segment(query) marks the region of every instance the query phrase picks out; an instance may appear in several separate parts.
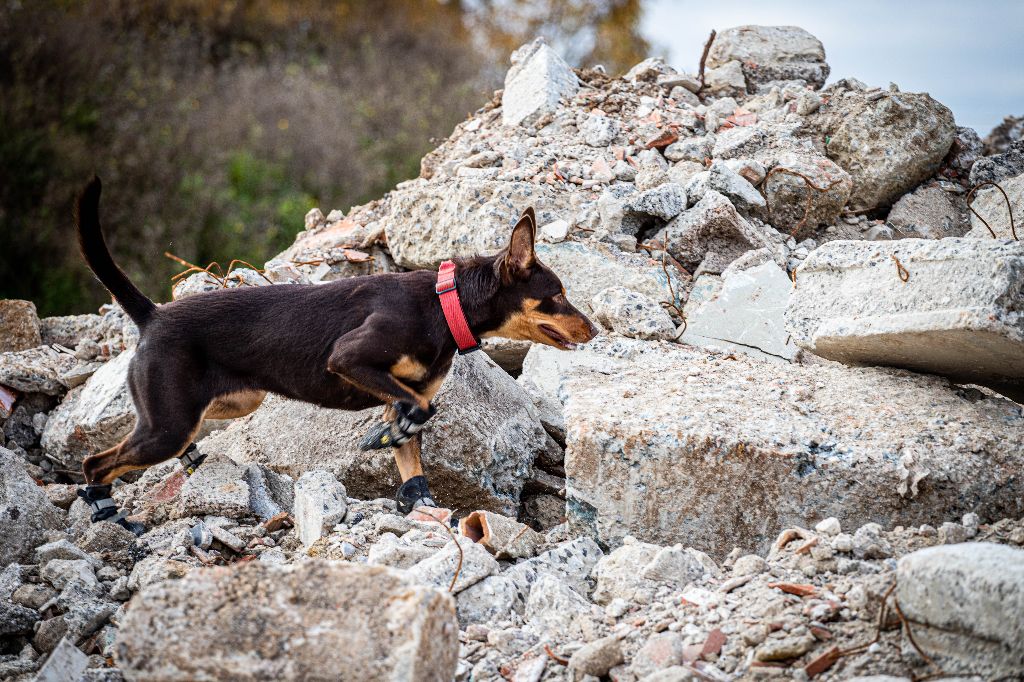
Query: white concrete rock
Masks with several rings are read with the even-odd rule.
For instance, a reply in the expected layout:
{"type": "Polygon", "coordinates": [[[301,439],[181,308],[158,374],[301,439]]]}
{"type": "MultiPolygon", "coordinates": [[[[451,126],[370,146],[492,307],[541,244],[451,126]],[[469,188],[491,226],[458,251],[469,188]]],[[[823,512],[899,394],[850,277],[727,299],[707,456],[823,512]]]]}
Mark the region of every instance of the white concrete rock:
{"type": "Polygon", "coordinates": [[[749,181],[734,170],[725,161],[715,160],[709,169],[708,186],[726,196],[738,208],[748,213],[757,213],[767,205],[765,199],[749,181]]]}
{"type": "Polygon", "coordinates": [[[906,93],[895,90],[883,91],[878,95],[849,87],[845,82],[827,88],[828,103],[806,119],[811,128],[827,137],[826,154],[851,175],[853,186],[849,201],[851,210],[863,210],[889,206],[902,195],[935,173],[949,151],[956,136],[956,127],[951,111],[925,93],[906,93]]]}
{"type": "Polygon", "coordinates": [[[822,357],[846,363],[890,365],[948,376],[956,381],[985,384],[1019,397],[1024,394],[1024,318],[1020,311],[1024,299],[1024,243],[1005,241],[949,238],[941,240],[902,240],[891,242],[832,241],[813,251],[797,272],[796,283],[786,314],[787,326],[796,344],[822,357]]]}
{"type": "Polygon", "coordinates": [[[543,115],[556,112],[561,99],[571,97],[579,89],[579,82],[572,70],[541,37],[513,51],[511,58],[512,66],[506,74],[504,92],[502,98],[502,119],[505,126],[530,125],[536,123],[543,115]]]}
{"type": "Polygon", "coordinates": [[[0,516],[4,521],[4,529],[0,536],[0,566],[6,566],[16,562],[27,563],[32,559],[35,548],[44,542],[47,531],[63,529],[67,524],[65,513],[50,502],[42,488],[35,483],[24,470],[21,458],[0,445],[0,516]]]}
{"type": "Polygon", "coordinates": [[[736,258],[753,249],[765,247],[771,248],[784,241],[783,236],[770,227],[753,223],[740,216],[731,202],[722,194],[712,189],[708,189],[698,203],[671,221],[655,238],[665,244],[670,254],[692,272],[698,271],[712,273],[720,273],[736,258]]]}
{"type": "Polygon", "coordinates": [[[71,392],[50,415],[40,441],[48,456],[70,469],[77,469],[85,457],[116,445],[134,429],[136,415],[127,384],[127,373],[134,351],[130,350],[122,353],[106,363],[80,387],[71,392]]]}
{"type": "Polygon", "coordinates": [[[854,185],[850,175],[839,166],[825,157],[806,153],[785,152],[777,155],[763,187],[767,200],[771,223],[779,230],[790,232],[799,226],[801,230],[812,230],[817,226],[834,224],[850,197],[854,185]],[[813,187],[807,185],[808,179],[813,187]]]}
{"type": "Polygon", "coordinates": [[[990,543],[966,543],[927,548],[906,555],[898,562],[896,597],[905,615],[915,623],[914,634],[918,643],[948,671],[999,677],[1024,672],[1024,550],[990,543]]]}
{"type": "Polygon", "coordinates": [[[344,562],[312,561],[279,567],[256,561],[234,567],[196,571],[186,580],[171,580],[152,585],[134,596],[121,621],[116,644],[116,659],[127,679],[255,679],[302,680],[327,676],[350,681],[377,679],[434,681],[453,679],[458,656],[458,629],[451,597],[441,591],[416,585],[399,571],[344,562]]]}
{"type": "Polygon", "coordinates": [[[585,121],[580,130],[584,137],[585,143],[593,147],[607,147],[613,142],[619,130],[619,124],[616,120],[604,115],[597,113],[591,113],[585,121]]]}
{"type": "Polygon", "coordinates": [[[717,293],[699,305],[686,310],[687,322],[686,328],[680,340],[688,344],[742,352],[763,359],[792,360],[797,350],[785,328],[784,316],[793,284],[775,262],[769,260],[761,265],[737,272],[728,273],[723,277],[721,286],[717,293]]]}
{"type": "Polygon", "coordinates": [[[293,515],[298,533],[303,545],[307,548],[323,536],[330,533],[332,528],[343,520],[347,512],[347,494],[345,488],[330,472],[323,470],[311,470],[301,475],[295,483],[295,498],[293,515]]]}
{"type": "Polygon", "coordinates": [[[631,197],[624,205],[624,213],[629,214],[636,214],[655,217],[665,221],[670,220],[687,208],[687,195],[685,189],[680,185],[670,182],[666,182],[631,197]]]}

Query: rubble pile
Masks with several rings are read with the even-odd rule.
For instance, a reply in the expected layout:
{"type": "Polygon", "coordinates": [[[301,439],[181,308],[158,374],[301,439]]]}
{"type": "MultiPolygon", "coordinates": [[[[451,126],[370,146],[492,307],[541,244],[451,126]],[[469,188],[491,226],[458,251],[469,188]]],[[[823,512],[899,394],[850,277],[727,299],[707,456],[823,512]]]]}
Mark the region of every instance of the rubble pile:
{"type": "Polygon", "coordinates": [[[270,396],[253,414],[230,423],[207,422],[196,438],[206,461],[189,477],[175,460],[123,477],[112,494],[147,530],[140,538],[111,522],[90,523],[88,505],[75,495],[83,457],[121,441],[136,420],[125,378],[139,333],[115,304],[91,315],[39,319],[31,302],[0,300],[0,678],[18,680],[221,679],[582,680],[905,679],[942,674],[988,679],[1024,677],[1024,364],[1024,127],[1012,116],[983,140],[931,96],[844,79],[832,81],[821,41],[798,27],[742,26],[717,33],[702,74],[683,73],[653,58],[614,78],[600,67],[573,70],[541,39],[516,50],[503,89],[422,160],[421,176],[350,212],[311,210],[294,244],[258,271],[242,267],[221,278],[200,271],[175,283],[174,299],[219,288],[304,283],[438,265],[444,258],[498,250],[525,206],[537,209],[539,258],[562,278],[569,299],[606,332],[576,352],[489,338],[483,352],[457,357],[423,433],[423,465],[439,505],[401,516],[392,497],[400,482],[390,451],[360,452],[357,444],[381,411],[338,412],[270,396]]]}

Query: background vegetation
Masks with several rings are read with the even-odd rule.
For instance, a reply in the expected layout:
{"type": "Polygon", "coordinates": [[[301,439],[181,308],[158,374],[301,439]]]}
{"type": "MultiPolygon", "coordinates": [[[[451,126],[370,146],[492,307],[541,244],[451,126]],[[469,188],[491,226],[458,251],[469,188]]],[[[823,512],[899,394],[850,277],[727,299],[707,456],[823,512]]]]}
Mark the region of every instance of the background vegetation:
{"type": "Polygon", "coordinates": [[[0,0],[0,296],[33,299],[42,315],[91,311],[109,298],[79,259],[71,225],[73,196],[94,171],[104,180],[103,222],[118,261],[151,297],[167,300],[169,276],[182,268],[161,255],[166,249],[192,262],[244,260],[259,264],[291,243],[309,207],[346,208],[383,194],[397,182],[416,175],[420,157],[501,84],[510,51],[533,36],[543,33],[577,64],[601,63],[616,73],[645,57],[648,47],[639,34],[640,0],[336,0],[0,0]]]}

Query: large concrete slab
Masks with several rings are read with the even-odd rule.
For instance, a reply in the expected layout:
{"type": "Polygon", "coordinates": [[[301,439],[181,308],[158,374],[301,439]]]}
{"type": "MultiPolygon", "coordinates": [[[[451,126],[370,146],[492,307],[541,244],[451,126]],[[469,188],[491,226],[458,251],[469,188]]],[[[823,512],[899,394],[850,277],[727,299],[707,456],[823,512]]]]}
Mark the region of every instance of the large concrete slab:
{"type": "Polygon", "coordinates": [[[819,356],[849,364],[894,366],[943,375],[956,381],[988,385],[1020,401],[1024,396],[1024,244],[1006,240],[953,238],[938,240],[901,240],[890,242],[833,241],[813,251],[797,271],[796,283],[786,312],[787,326],[797,344],[819,356]]]}
{"type": "MultiPolygon", "coordinates": [[[[657,544],[683,543],[721,558],[735,546],[763,553],[781,530],[791,526],[810,527],[820,520],[835,515],[846,529],[876,521],[886,527],[932,523],[973,511],[988,520],[1024,514],[1024,415],[1019,404],[952,385],[942,378],[887,368],[849,368],[832,362],[808,366],[770,362],[662,343],[618,340],[602,369],[547,367],[564,375],[557,389],[565,404],[567,516],[573,528],[592,534],[607,546],[616,546],[626,534],[657,544]]],[[[586,350],[567,355],[566,363],[602,350],[595,340],[586,350]]]]}

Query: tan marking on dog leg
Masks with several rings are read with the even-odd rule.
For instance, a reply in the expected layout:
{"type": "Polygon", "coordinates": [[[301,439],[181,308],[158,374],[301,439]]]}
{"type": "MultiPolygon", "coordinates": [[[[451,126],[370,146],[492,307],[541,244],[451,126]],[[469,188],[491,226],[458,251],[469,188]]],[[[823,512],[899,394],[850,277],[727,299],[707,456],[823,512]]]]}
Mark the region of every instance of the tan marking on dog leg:
{"type": "Polygon", "coordinates": [[[394,377],[411,381],[422,381],[429,371],[426,366],[414,358],[408,355],[403,355],[390,367],[390,372],[394,377]]]}
{"type": "Polygon", "coordinates": [[[255,411],[262,403],[266,396],[266,391],[239,391],[223,395],[213,400],[204,413],[204,419],[233,419],[243,417],[255,411]]]}
{"type": "Polygon", "coordinates": [[[439,376],[431,380],[424,389],[423,394],[427,399],[428,401],[432,401],[440,389],[447,375],[447,371],[439,376]]]}
{"type": "Polygon", "coordinates": [[[421,460],[421,436],[419,433],[395,450],[395,461],[400,473],[401,480],[403,483],[416,476],[422,476],[423,472],[421,460]]]}

